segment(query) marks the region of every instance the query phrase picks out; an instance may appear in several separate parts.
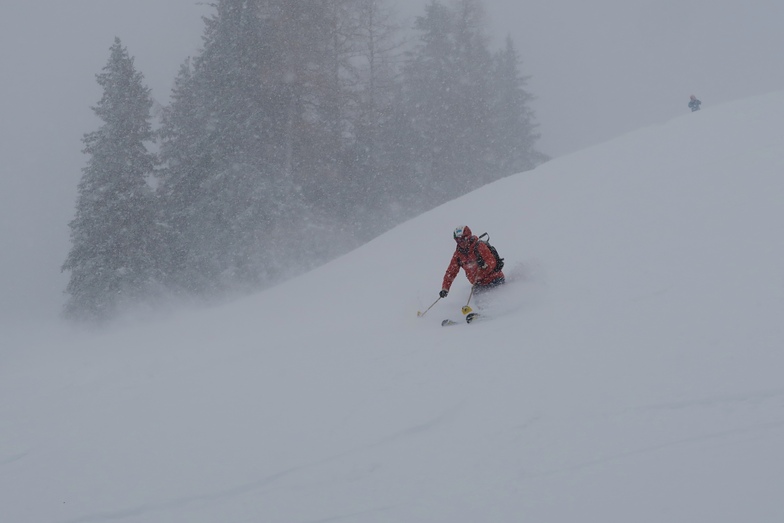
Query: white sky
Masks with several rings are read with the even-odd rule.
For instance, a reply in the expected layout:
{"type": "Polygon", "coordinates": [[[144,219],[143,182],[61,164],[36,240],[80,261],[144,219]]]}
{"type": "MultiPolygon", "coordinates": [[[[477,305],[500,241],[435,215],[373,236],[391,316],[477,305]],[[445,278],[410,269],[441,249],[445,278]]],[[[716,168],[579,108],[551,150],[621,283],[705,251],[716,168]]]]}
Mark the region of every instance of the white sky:
{"type": "MultiPolygon", "coordinates": [[[[202,15],[211,11],[204,3],[191,0],[43,0],[34,2],[6,2],[0,22],[0,65],[4,71],[0,93],[0,243],[6,247],[0,264],[0,318],[53,317],[59,309],[66,278],[58,272],[69,248],[67,223],[72,217],[80,169],[84,164],[81,136],[97,127],[90,108],[101,96],[94,78],[106,62],[114,36],[120,36],[158,99],[165,103],[178,66],[201,45],[202,15]]],[[[533,104],[542,133],[541,148],[553,157],[572,152],[643,126],[660,123],[686,111],[689,94],[696,94],[706,106],[780,89],[784,84],[781,50],[784,46],[784,2],[777,0],[532,0],[487,0],[490,29],[500,39],[511,33],[524,60],[524,73],[532,75],[528,89],[538,98],[533,104]]],[[[422,14],[425,1],[401,0],[396,3],[404,15],[422,14]]]]}
{"type": "Polygon", "coordinates": [[[296,523],[338,521],[342,523],[611,522],[784,522],[784,387],[780,373],[784,365],[784,243],[780,242],[784,208],[784,152],[779,131],[784,117],[784,90],[773,94],[709,107],[549,162],[536,170],[501,180],[416,218],[326,266],[270,290],[221,307],[176,313],[148,322],[130,321],[99,333],[84,333],[43,325],[0,330],[0,505],[4,522],[33,523],[296,523]],[[462,273],[449,294],[420,319],[415,315],[435,300],[454,245],[450,232],[461,223],[489,233],[506,261],[509,282],[484,303],[485,322],[441,328],[441,318],[459,319],[470,289],[462,273]]]}

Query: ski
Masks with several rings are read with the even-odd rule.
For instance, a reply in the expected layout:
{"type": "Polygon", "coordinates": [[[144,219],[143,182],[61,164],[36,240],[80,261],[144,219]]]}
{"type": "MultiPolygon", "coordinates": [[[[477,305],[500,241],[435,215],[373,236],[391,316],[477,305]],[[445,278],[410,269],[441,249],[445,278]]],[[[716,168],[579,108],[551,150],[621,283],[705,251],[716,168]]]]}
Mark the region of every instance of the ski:
{"type": "MultiPolygon", "coordinates": [[[[471,323],[481,317],[479,313],[472,312],[466,315],[465,319],[466,323],[470,324],[471,323]]],[[[442,327],[456,325],[463,323],[450,319],[444,319],[441,323],[442,327]]]]}

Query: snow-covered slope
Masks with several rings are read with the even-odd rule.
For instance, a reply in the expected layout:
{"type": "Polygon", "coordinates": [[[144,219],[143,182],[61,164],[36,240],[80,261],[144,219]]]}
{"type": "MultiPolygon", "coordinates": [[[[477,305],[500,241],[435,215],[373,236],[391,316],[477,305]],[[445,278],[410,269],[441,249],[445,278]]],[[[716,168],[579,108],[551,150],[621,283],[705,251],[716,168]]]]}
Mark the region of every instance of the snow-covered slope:
{"type": "Polygon", "coordinates": [[[701,111],[553,161],[536,170],[502,180],[408,222],[333,263],[256,296],[215,309],[181,312],[159,323],[123,325],[102,334],[85,335],[59,328],[4,333],[0,364],[0,520],[11,523],[392,522],[694,522],[784,522],[784,326],[784,247],[780,231],[784,216],[783,91],[701,111]],[[485,307],[490,321],[440,328],[442,318],[459,318],[469,290],[462,274],[449,295],[422,318],[416,316],[435,300],[453,247],[450,231],[460,223],[488,233],[507,261],[510,283],[485,307]]]}

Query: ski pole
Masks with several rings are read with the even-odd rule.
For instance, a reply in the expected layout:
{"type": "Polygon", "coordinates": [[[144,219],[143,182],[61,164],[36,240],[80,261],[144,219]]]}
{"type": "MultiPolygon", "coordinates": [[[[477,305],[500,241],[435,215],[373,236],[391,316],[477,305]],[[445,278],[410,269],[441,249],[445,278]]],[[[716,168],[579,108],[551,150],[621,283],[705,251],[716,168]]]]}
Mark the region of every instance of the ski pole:
{"type": "Polygon", "coordinates": [[[469,295],[468,300],[465,306],[463,306],[461,310],[464,315],[466,315],[472,312],[472,308],[469,305],[470,302],[474,292],[474,286],[472,285],[470,294],[469,295]]]}
{"type": "Polygon", "coordinates": [[[441,297],[439,295],[439,298],[434,301],[424,312],[419,311],[417,312],[417,316],[420,317],[424,316],[439,300],[440,302],[441,297]]]}

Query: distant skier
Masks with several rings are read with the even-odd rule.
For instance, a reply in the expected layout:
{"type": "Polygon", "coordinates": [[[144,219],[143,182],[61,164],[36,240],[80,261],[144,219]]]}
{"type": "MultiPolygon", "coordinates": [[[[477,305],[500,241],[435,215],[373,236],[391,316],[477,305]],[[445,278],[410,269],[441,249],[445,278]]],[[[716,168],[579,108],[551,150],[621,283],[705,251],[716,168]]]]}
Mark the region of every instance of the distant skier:
{"type": "Polygon", "coordinates": [[[693,112],[700,110],[701,101],[697,99],[695,95],[691,95],[690,97],[690,101],[688,105],[688,106],[691,110],[693,112]]]}
{"type": "Polygon", "coordinates": [[[498,260],[488,244],[474,235],[468,226],[460,226],[454,230],[453,237],[457,245],[443,280],[442,288],[439,295],[442,299],[446,297],[453,282],[461,268],[465,271],[465,275],[476,291],[491,288],[505,283],[505,278],[498,260]]]}

